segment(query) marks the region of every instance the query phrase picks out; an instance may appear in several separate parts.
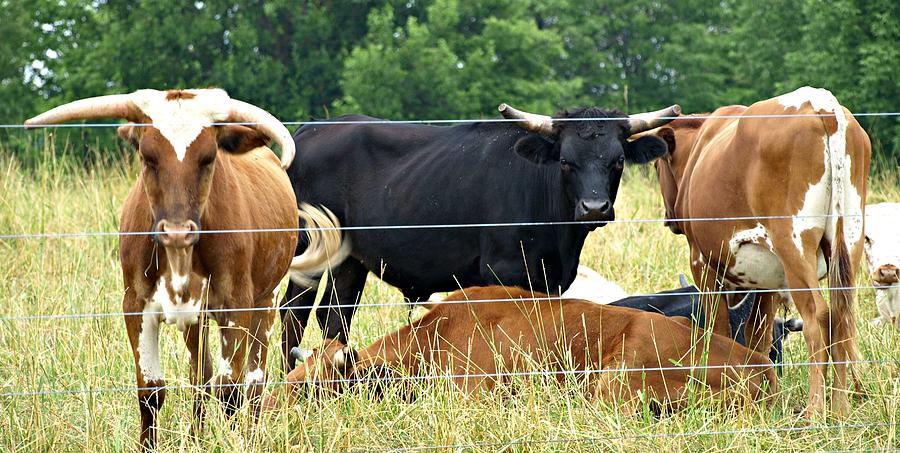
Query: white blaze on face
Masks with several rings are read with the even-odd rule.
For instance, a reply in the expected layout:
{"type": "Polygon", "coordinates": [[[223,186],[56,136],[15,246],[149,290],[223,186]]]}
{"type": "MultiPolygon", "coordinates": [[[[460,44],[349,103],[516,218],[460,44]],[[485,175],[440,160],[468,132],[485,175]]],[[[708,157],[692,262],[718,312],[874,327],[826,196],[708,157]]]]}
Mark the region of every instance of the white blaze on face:
{"type": "Polygon", "coordinates": [[[879,267],[887,265],[893,265],[900,269],[900,203],[880,203],[867,206],[865,224],[865,251],[870,274],[874,274],[879,267]]]}
{"type": "Polygon", "coordinates": [[[230,98],[224,90],[216,89],[182,90],[196,96],[190,99],[181,99],[167,100],[167,91],[147,90],[137,90],[132,96],[133,102],[143,113],[149,117],[154,126],[169,142],[173,148],[179,161],[183,161],[188,148],[199,135],[204,127],[209,127],[213,123],[227,120],[230,98]]]}
{"type": "Polygon", "coordinates": [[[145,383],[155,383],[163,381],[164,377],[161,367],[159,351],[158,336],[160,306],[154,302],[148,301],[144,307],[142,316],[141,329],[138,339],[138,344],[137,348],[138,356],[138,361],[145,383]]]}

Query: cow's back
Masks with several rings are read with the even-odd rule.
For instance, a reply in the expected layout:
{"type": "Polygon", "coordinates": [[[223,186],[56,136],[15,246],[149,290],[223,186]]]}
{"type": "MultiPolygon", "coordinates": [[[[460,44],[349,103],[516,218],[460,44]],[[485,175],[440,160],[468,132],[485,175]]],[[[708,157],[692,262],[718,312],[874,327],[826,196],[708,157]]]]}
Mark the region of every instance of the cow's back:
{"type": "MultiPolygon", "coordinates": [[[[577,256],[587,232],[572,234],[571,227],[545,226],[417,228],[408,226],[558,221],[563,208],[559,170],[535,164],[517,155],[512,146],[527,133],[513,124],[478,123],[447,127],[397,124],[305,125],[295,136],[299,154],[288,171],[300,202],[329,207],[344,225],[364,228],[348,231],[355,257],[390,284],[425,294],[467,286],[494,283],[483,277],[492,256],[515,256],[521,278],[507,284],[527,284],[520,248],[523,244],[530,256],[540,256],[529,267],[543,259],[551,286],[568,286],[575,277],[577,256]],[[573,249],[572,256],[562,257],[561,250],[573,249]],[[405,228],[376,228],[388,225],[401,225],[405,228]]],[[[364,120],[373,118],[354,116],[338,120],[364,120]]]]}

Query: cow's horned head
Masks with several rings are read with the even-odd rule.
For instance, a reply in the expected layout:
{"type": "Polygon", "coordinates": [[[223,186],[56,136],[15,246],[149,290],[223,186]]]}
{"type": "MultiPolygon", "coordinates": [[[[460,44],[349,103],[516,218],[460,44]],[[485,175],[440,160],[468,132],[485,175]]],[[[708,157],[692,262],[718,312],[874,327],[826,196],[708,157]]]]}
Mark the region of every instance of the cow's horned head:
{"type": "Polygon", "coordinates": [[[625,162],[647,163],[665,154],[666,147],[663,141],[655,137],[643,137],[629,142],[631,136],[666,123],[680,112],[680,107],[676,105],[654,112],[632,115],[626,120],[623,113],[592,107],[563,111],[552,117],[520,111],[503,103],[498,109],[505,118],[518,120],[517,125],[535,134],[521,138],[515,145],[516,152],[523,157],[540,165],[555,165],[559,167],[566,197],[577,221],[609,221],[615,218],[613,207],[625,162]]]}

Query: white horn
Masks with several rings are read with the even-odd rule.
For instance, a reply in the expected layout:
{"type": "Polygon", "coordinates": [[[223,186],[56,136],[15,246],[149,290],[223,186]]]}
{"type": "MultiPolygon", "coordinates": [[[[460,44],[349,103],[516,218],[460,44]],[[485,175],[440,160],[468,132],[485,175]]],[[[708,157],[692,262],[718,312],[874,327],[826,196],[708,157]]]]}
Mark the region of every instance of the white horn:
{"type": "Polygon", "coordinates": [[[504,103],[499,105],[498,109],[502,116],[507,119],[514,119],[521,120],[516,123],[524,129],[546,136],[553,136],[553,121],[550,116],[540,115],[521,111],[504,103]]]}
{"type": "Polygon", "coordinates": [[[88,98],[75,101],[59,106],[30,119],[26,120],[24,124],[26,129],[47,125],[58,124],[74,120],[108,118],[126,119],[136,121],[138,115],[129,95],[118,94],[88,98]]]}
{"type": "Polygon", "coordinates": [[[275,141],[281,148],[281,166],[286,169],[291,163],[295,155],[295,146],[292,135],[282,123],[272,115],[266,111],[258,107],[248,103],[234,99],[232,99],[228,121],[244,123],[255,123],[248,126],[258,130],[275,141]]]}
{"type": "Polygon", "coordinates": [[[669,107],[656,111],[637,114],[629,115],[629,135],[633,135],[662,126],[672,121],[676,117],[681,114],[681,110],[680,105],[676,104],[669,107]]]}

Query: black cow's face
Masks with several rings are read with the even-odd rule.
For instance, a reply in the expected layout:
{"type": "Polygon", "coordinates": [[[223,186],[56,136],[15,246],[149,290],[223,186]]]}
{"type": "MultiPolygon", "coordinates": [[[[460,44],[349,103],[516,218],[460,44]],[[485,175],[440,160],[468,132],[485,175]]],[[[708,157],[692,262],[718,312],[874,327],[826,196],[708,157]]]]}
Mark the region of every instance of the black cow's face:
{"type": "Polygon", "coordinates": [[[532,134],[519,140],[516,145],[516,151],[522,156],[539,164],[557,166],[561,174],[564,193],[574,212],[574,221],[610,221],[615,219],[614,204],[625,162],[646,163],[666,153],[666,143],[654,136],[643,137],[634,141],[628,142],[628,122],[621,120],[577,120],[583,118],[624,118],[625,114],[615,111],[606,111],[596,108],[586,108],[559,114],[553,119],[569,118],[575,121],[554,121],[554,139],[532,134]]]}

